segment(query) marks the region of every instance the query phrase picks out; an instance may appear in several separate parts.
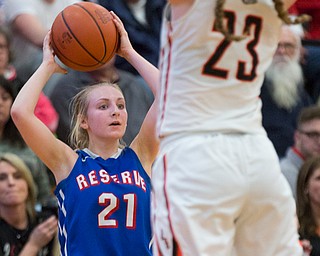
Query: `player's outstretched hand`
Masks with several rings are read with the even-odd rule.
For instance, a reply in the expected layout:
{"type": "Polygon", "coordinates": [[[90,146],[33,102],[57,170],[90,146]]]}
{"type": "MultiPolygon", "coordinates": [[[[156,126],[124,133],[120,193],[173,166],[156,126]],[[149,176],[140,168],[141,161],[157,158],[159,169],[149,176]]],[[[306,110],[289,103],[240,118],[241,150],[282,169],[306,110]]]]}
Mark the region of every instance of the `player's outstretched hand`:
{"type": "Polygon", "coordinates": [[[113,20],[116,26],[120,36],[120,43],[116,53],[120,56],[124,58],[125,58],[130,55],[130,52],[134,51],[134,50],[129,39],[127,31],[126,31],[122,22],[118,16],[112,11],[110,12],[113,17],[113,20]]]}
{"type": "Polygon", "coordinates": [[[61,73],[66,74],[67,72],[68,71],[60,66],[60,65],[56,63],[55,59],[55,55],[53,50],[51,46],[51,29],[47,34],[44,40],[43,45],[43,62],[47,64],[48,65],[52,66],[53,69],[54,67],[54,73],[61,73]]]}

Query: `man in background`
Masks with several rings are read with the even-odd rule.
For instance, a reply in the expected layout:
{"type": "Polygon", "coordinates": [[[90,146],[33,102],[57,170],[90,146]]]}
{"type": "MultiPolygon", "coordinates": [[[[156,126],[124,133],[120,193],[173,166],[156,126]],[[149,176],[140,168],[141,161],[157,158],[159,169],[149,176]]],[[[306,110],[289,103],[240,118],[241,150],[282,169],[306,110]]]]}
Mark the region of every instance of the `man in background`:
{"type": "Polygon", "coordinates": [[[288,147],[292,146],[297,117],[302,108],[312,105],[313,101],[304,88],[304,81],[302,68],[300,62],[302,48],[301,43],[301,36],[303,32],[301,25],[297,25],[293,26],[283,25],[281,29],[281,35],[279,43],[271,65],[267,71],[260,95],[263,104],[262,109],[263,125],[278,154],[279,158],[283,157],[288,147]]]}
{"type": "Polygon", "coordinates": [[[315,105],[302,109],[297,121],[297,128],[294,134],[294,145],[288,148],[285,156],[280,161],[281,170],[284,175],[288,181],[294,196],[296,199],[296,187],[298,174],[301,167],[305,160],[311,157],[320,156],[320,107],[315,105]]]}

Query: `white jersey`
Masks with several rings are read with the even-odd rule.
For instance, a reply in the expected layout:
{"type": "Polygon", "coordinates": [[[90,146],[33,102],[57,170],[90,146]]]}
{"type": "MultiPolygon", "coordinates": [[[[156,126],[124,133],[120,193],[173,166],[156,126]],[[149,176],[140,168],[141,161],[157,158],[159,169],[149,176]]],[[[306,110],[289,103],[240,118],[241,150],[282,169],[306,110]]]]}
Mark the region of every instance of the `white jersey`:
{"type": "Polygon", "coordinates": [[[271,63],[273,55],[276,49],[282,22],[278,17],[272,0],[260,0],[255,4],[245,4],[240,0],[227,0],[225,6],[225,19],[231,31],[237,35],[241,35],[245,29],[249,29],[249,34],[246,39],[239,42],[232,41],[228,42],[222,34],[214,30],[215,17],[214,13],[216,0],[196,0],[192,8],[182,17],[170,23],[169,15],[170,11],[167,7],[164,14],[161,38],[161,53],[159,65],[161,73],[160,113],[158,123],[158,129],[160,137],[167,136],[171,134],[185,132],[204,132],[213,131],[227,133],[264,133],[262,126],[260,91],[266,69],[271,63]]]}

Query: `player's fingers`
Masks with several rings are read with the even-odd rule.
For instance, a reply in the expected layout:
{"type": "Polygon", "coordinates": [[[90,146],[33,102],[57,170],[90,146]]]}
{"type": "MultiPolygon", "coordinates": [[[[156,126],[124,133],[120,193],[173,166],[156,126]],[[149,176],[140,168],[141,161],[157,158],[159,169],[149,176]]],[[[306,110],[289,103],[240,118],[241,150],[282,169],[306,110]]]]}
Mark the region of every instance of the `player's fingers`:
{"type": "Polygon", "coordinates": [[[49,31],[48,33],[45,37],[43,43],[43,49],[45,49],[49,47],[50,41],[50,35],[51,35],[49,31]]]}
{"type": "Polygon", "coordinates": [[[57,73],[66,74],[68,73],[68,71],[60,66],[59,67],[57,71],[57,73]]]}
{"type": "Polygon", "coordinates": [[[120,18],[112,11],[110,11],[110,12],[112,16],[119,24],[123,26],[123,24],[120,18]]]}

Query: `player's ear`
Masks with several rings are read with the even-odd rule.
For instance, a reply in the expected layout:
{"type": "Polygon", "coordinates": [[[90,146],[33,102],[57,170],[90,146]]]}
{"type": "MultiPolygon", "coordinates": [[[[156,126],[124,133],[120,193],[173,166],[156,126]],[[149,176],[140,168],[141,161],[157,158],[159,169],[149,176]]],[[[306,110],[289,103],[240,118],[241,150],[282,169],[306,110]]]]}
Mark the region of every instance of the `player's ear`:
{"type": "Polygon", "coordinates": [[[85,130],[88,129],[88,125],[87,118],[83,117],[85,116],[79,115],[78,118],[80,125],[81,128],[85,130]]]}

